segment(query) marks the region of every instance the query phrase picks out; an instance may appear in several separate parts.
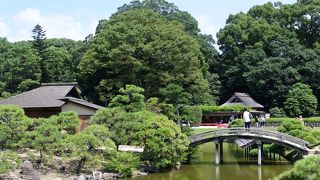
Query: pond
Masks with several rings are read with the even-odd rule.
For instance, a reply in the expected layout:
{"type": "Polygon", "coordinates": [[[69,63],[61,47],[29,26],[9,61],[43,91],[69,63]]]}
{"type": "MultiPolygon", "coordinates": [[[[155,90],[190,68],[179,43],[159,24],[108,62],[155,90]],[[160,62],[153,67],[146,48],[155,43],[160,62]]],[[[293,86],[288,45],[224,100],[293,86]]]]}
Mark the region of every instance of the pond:
{"type": "Polygon", "coordinates": [[[292,164],[289,162],[282,159],[279,160],[278,157],[274,160],[264,160],[262,166],[257,166],[257,159],[253,158],[249,159],[244,157],[244,150],[240,148],[235,144],[228,143],[224,143],[224,163],[220,165],[215,165],[215,152],[214,143],[205,143],[207,144],[200,145],[195,155],[192,160],[191,164],[181,166],[180,170],[174,170],[169,172],[150,174],[146,176],[138,177],[134,178],[134,180],[229,180],[236,179],[243,180],[241,179],[250,180],[264,180],[271,179],[276,176],[287,170],[292,169],[292,164]]]}

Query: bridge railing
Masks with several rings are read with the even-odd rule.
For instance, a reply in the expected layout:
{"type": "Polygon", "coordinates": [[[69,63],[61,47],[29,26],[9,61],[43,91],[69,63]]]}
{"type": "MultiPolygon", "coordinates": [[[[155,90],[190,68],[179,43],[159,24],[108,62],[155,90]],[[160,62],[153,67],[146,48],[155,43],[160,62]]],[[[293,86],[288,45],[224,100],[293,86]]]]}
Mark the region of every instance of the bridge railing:
{"type": "Polygon", "coordinates": [[[244,135],[249,136],[260,137],[264,136],[265,137],[274,138],[279,141],[286,141],[290,143],[293,143],[302,147],[303,148],[307,148],[308,142],[298,138],[282,133],[275,131],[267,130],[259,128],[252,128],[248,129],[244,128],[225,128],[223,129],[219,129],[194,135],[190,137],[191,142],[199,141],[204,139],[211,138],[234,135],[244,135]]]}

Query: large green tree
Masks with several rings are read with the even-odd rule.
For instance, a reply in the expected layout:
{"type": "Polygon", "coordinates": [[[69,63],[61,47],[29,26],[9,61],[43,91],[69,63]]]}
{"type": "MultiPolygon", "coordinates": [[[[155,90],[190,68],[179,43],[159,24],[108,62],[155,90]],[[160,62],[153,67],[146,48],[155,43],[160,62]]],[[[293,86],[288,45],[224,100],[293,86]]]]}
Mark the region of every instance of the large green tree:
{"type": "Polygon", "coordinates": [[[183,31],[183,26],[165,19],[164,17],[149,10],[141,9],[128,11],[112,16],[100,31],[94,38],[91,46],[82,59],[79,66],[82,76],[86,83],[82,86],[85,93],[94,95],[93,92],[97,90],[101,101],[107,102],[111,100],[120,88],[127,84],[133,84],[144,88],[146,98],[159,95],[159,88],[164,87],[170,83],[173,83],[181,86],[194,97],[194,104],[202,103],[210,99],[208,82],[204,77],[201,68],[201,62],[204,60],[196,40],[183,31]]]}
{"type": "Polygon", "coordinates": [[[300,115],[307,116],[311,116],[315,114],[316,113],[317,105],[318,102],[316,97],[314,96],[312,91],[309,86],[305,84],[297,83],[289,90],[289,93],[287,98],[284,104],[285,110],[286,110],[288,115],[292,117],[300,115]]]}
{"type": "Polygon", "coordinates": [[[76,70],[72,68],[72,57],[69,53],[69,52],[62,48],[54,47],[55,46],[50,46],[43,52],[44,70],[47,73],[46,78],[46,82],[70,82],[75,81],[75,77],[72,72],[76,70]]]}
{"type": "Polygon", "coordinates": [[[24,41],[12,43],[8,42],[5,38],[0,38],[0,42],[1,46],[0,51],[0,89],[2,97],[6,97],[6,94],[14,94],[22,91],[29,90],[39,85],[41,73],[41,70],[39,64],[39,58],[33,49],[30,43],[24,41]]]}
{"type": "MultiPolygon", "coordinates": [[[[134,0],[129,3],[122,6],[118,8],[118,10],[115,14],[121,13],[129,10],[136,9],[149,9],[163,16],[169,20],[169,21],[178,22],[182,24],[185,32],[186,32],[195,38],[200,46],[200,50],[204,58],[201,64],[201,68],[205,78],[210,82],[212,76],[218,78],[215,78],[216,83],[210,83],[210,88],[215,90],[210,92],[213,97],[211,103],[216,103],[220,94],[220,82],[219,77],[216,73],[215,69],[217,69],[218,58],[218,53],[214,46],[215,42],[211,35],[204,34],[200,32],[200,28],[198,26],[198,22],[191,14],[186,11],[180,10],[175,4],[167,2],[166,0],[134,0]]],[[[97,28],[98,32],[105,24],[106,20],[102,20],[99,24],[97,28]]]]}
{"type": "Polygon", "coordinates": [[[235,15],[230,15],[224,28],[220,30],[217,35],[221,53],[221,58],[219,58],[215,71],[219,74],[222,84],[222,100],[227,98],[235,91],[240,91],[249,92],[256,99],[268,108],[277,106],[282,107],[287,93],[292,85],[299,82],[309,84],[317,95],[319,91],[318,79],[319,75],[319,50],[317,49],[319,36],[319,14],[315,13],[319,11],[320,5],[318,0],[299,0],[295,3],[285,5],[281,3],[269,3],[252,7],[246,14],[242,12],[235,15]]]}
{"type": "Polygon", "coordinates": [[[48,82],[47,79],[48,77],[45,66],[45,62],[43,58],[43,54],[45,49],[47,48],[46,37],[46,32],[42,27],[42,26],[38,24],[33,28],[32,32],[33,44],[33,48],[37,51],[40,58],[40,62],[41,74],[41,82],[48,82]]]}

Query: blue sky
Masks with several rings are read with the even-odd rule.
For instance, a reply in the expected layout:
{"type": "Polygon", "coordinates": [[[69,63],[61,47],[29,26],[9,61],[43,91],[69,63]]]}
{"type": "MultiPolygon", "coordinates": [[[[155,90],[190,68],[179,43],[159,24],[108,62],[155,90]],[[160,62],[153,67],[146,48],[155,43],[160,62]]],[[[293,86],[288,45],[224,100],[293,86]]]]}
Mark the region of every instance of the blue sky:
{"type": "MultiPolygon", "coordinates": [[[[39,23],[46,30],[48,38],[57,37],[63,37],[78,40],[83,40],[88,34],[93,33],[99,19],[107,19],[113,13],[117,11],[117,8],[125,3],[129,3],[132,0],[0,0],[0,36],[4,36],[8,38],[9,41],[15,41],[31,39],[31,31],[36,24],[39,23]]],[[[188,11],[190,14],[198,20],[200,29],[203,33],[212,34],[215,38],[215,34],[225,25],[225,21],[230,14],[235,14],[241,11],[246,12],[250,7],[268,2],[275,2],[278,0],[168,0],[176,5],[182,10],[188,11]]],[[[297,0],[282,0],[283,3],[293,3],[297,0]]]]}

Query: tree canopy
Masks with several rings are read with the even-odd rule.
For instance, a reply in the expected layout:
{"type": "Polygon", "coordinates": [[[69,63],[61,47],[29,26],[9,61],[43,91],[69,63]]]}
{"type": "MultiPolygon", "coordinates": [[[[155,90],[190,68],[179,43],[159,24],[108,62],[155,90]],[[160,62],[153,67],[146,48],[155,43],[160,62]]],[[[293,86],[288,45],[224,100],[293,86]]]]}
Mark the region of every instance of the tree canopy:
{"type": "Polygon", "coordinates": [[[319,66],[319,48],[318,44],[319,36],[319,14],[318,14],[320,6],[317,0],[308,1],[300,0],[293,4],[271,3],[254,6],[246,13],[242,12],[234,15],[230,15],[228,19],[225,27],[221,29],[217,35],[218,39],[218,43],[221,53],[220,63],[218,63],[218,68],[214,72],[218,73],[221,79],[223,92],[221,97],[226,98],[235,91],[249,92],[256,100],[267,106],[267,108],[276,107],[284,107],[284,102],[291,86],[297,83],[309,84],[319,99],[319,81],[314,78],[319,76],[319,70],[314,69],[319,66]]]}
{"type": "Polygon", "coordinates": [[[159,89],[167,86],[168,84],[173,83],[181,86],[196,99],[191,103],[202,103],[210,98],[208,82],[203,75],[201,68],[201,63],[203,58],[196,40],[183,31],[183,27],[176,23],[170,22],[160,15],[150,10],[140,9],[128,11],[112,16],[100,31],[94,38],[90,48],[84,55],[79,66],[82,76],[86,81],[84,88],[85,94],[97,90],[101,101],[108,102],[113,98],[118,90],[126,84],[133,84],[141,87],[145,89],[145,95],[147,98],[159,95],[159,89]]]}
{"type": "Polygon", "coordinates": [[[159,89],[170,89],[171,84],[181,87],[184,93],[188,93],[188,105],[209,104],[215,105],[220,104],[226,100],[235,92],[247,92],[257,101],[268,109],[277,107],[287,111],[284,104],[293,85],[299,83],[309,85],[318,100],[320,96],[320,74],[319,13],[320,5],[318,0],[299,0],[294,4],[271,3],[254,6],[246,12],[242,12],[230,15],[226,21],[226,25],[217,33],[217,44],[220,50],[219,54],[214,46],[215,42],[212,35],[203,34],[200,30],[197,20],[189,13],[180,9],[175,4],[162,0],[135,0],[122,6],[108,19],[100,20],[95,33],[88,35],[82,42],[63,38],[46,38],[46,28],[38,24],[30,31],[31,41],[10,42],[5,38],[0,38],[0,97],[5,98],[34,88],[45,82],[65,82],[78,81],[84,97],[89,100],[102,105],[110,104],[112,98],[118,95],[118,90],[129,84],[135,85],[143,88],[146,98],[157,97],[160,101],[171,101],[161,93],[159,89]]]}
{"type": "Polygon", "coordinates": [[[284,106],[289,116],[293,116],[292,117],[300,115],[306,116],[310,116],[315,115],[317,107],[317,102],[318,104],[317,98],[314,96],[312,91],[309,86],[305,84],[297,83],[289,90],[288,98],[286,100],[284,104],[284,106]]]}

